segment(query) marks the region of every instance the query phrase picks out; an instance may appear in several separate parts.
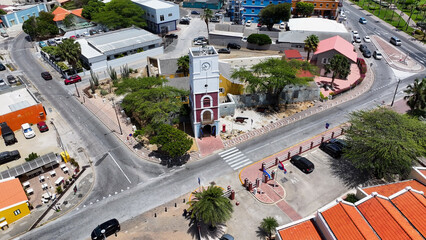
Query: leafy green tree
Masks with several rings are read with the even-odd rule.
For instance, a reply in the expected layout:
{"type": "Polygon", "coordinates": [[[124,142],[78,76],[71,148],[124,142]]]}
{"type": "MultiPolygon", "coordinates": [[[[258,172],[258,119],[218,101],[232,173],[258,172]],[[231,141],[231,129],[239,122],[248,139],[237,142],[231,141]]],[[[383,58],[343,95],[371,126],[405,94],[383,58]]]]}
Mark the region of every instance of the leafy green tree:
{"type": "Polygon", "coordinates": [[[36,159],[40,156],[36,153],[32,152],[32,154],[31,152],[27,158],[24,159],[28,162],[36,159]]]}
{"type": "Polygon", "coordinates": [[[94,14],[98,13],[102,10],[105,5],[106,4],[99,0],[91,0],[83,7],[82,16],[85,18],[91,20],[94,14]]]}
{"type": "Polygon", "coordinates": [[[65,39],[59,48],[59,55],[71,65],[73,70],[77,70],[77,64],[80,58],[81,54],[81,48],[80,44],[73,39],[65,39]]]}
{"type": "Polygon", "coordinates": [[[343,156],[351,162],[357,168],[378,178],[384,178],[393,179],[394,175],[398,175],[402,178],[406,178],[408,175],[415,159],[420,156],[426,156],[426,124],[407,115],[402,115],[386,108],[379,108],[371,111],[360,111],[351,113],[349,122],[350,126],[346,131],[346,137],[348,146],[345,150],[343,156]]]}
{"type": "Polygon", "coordinates": [[[187,153],[187,152],[191,147],[194,141],[184,132],[169,125],[165,124],[161,124],[156,131],[156,135],[150,139],[150,143],[153,144],[159,145],[161,150],[166,153],[173,158],[180,157],[187,153]]]}
{"type": "Polygon", "coordinates": [[[189,55],[184,55],[186,56],[181,56],[178,60],[177,62],[178,68],[182,73],[183,71],[184,76],[188,76],[189,72],[189,55]]]}
{"type": "Polygon", "coordinates": [[[340,54],[335,54],[331,59],[329,63],[324,66],[325,70],[325,74],[331,73],[332,71],[332,77],[331,88],[333,88],[334,81],[336,77],[341,77],[339,78],[345,79],[350,73],[350,67],[351,65],[348,59],[344,56],[340,54]]]}
{"type": "Polygon", "coordinates": [[[179,114],[183,105],[180,97],[188,95],[187,91],[168,86],[162,86],[166,81],[166,79],[150,77],[144,78],[127,78],[118,83],[116,93],[119,94],[127,94],[124,98],[122,104],[123,109],[133,117],[142,127],[142,135],[152,136],[161,124],[169,124],[176,123],[178,120],[179,114]]]}
{"type": "Polygon", "coordinates": [[[74,20],[74,15],[72,14],[67,15],[64,19],[63,22],[63,24],[66,26],[64,27],[70,28],[74,26],[75,25],[74,20]]]}
{"type": "Polygon", "coordinates": [[[307,36],[307,37],[304,41],[305,45],[305,49],[308,53],[307,57],[307,61],[309,61],[310,54],[311,52],[315,52],[317,48],[319,43],[319,39],[317,35],[312,34],[312,35],[307,36]]]}
{"type": "Polygon", "coordinates": [[[142,28],[146,26],[144,15],[144,11],[137,5],[129,0],[112,0],[97,12],[92,13],[92,21],[102,24],[106,26],[110,29],[117,29],[129,27],[133,25],[142,28]]]}
{"type": "Polygon", "coordinates": [[[5,10],[1,9],[0,10],[0,15],[6,15],[7,13],[5,10]]]}
{"type": "Polygon", "coordinates": [[[259,21],[266,25],[268,29],[268,30],[272,30],[274,24],[278,23],[281,21],[287,22],[290,18],[291,14],[291,3],[280,3],[280,4],[273,5],[275,4],[270,4],[261,10],[259,16],[259,21]]]}
{"type": "Polygon", "coordinates": [[[37,29],[37,22],[36,17],[32,16],[30,18],[25,21],[24,22],[22,26],[23,31],[27,34],[33,39],[34,39],[38,36],[37,29]]]}
{"type": "Polygon", "coordinates": [[[232,216],[233,211],[233,207],[229,199],[223,196],[223,189],[214,185],[210,185],[207,189],[203,188],[201,192],[193,192],[193,199],[187,203],[191,206],[187,209],[192,213],[191,218],[195,218],[196,220],[201,221],[215,228],[219,224],[224,223],[229,220],[232,216]]]}
{"type": "Polygon", "coordinates": [[[307,2],[297,2],[296,5],[296,11],[299,16],[299,14],[302,15],[303,17],[307,17],[309,16],[313,13],[314,9],[314,7],[313,3],[307,2]]]}
{"type": "Polygon", "coordinates": [[[291,60],[290,61],[273,58],[270,58],[253,66],[250,71],[243,68],[233,72],[231,77],[236,79],[238,78],[248,84],[247,91],[252,93],[263,92],[274,95],[276,105],[278,106],[280,101],[280,96],[282,92],[287,85],[304,85],[313,80],[312,78],[304,77],[299,77],[298,74],[302,71],[307,71],[313,74],[317,73],[315,67],[305,61],[291,60]]]}
{"type": "Polygon", "coordinates": [[[411,112],[415,115],[424,116],[426,117],[426,78],[421,79],[423,80],[415,79],[413,84],[409,84],[404,92],[407,94],[403,99],[408,100],[407,104],[410,108],[411,112]]]}
{"type": "Polygon", "coordinates": [[[256,44],[260,46],[265,45],[273,43],[272,42],[271,38],[268,35],[264,34],[252,34],[247,38],[247,42],[254,44],[256,44]]]}
{"type": "Polygon", "coordinates": [[[271,236],[272,234],[279,225],[278,224],[277,220],[273,217],[267,217],[262,220],[260,228],[268,234],[269,239],[271,239],[271,236]]]}
{"type": "Polygon", "coordinates": [[[213,17],[213,11],[211,9],[205,8],[203,14],[201,15],[201,19],[206,23],[207,29],[207,35],[209,32],[209,22],[213,17]]]}

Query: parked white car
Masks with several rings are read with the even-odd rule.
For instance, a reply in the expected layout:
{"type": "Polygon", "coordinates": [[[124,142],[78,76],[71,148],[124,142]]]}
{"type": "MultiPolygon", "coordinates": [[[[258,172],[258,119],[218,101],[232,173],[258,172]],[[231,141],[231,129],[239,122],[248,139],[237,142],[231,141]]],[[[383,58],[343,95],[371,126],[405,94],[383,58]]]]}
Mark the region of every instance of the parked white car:
{"type": "Polygon", "coordinates": [[[285,29],[285,22],[281,22],[279,28],[281,29],[285,29]]]}
{"type": "Polygon", "coordinates": [[[363,38],[365,42],[370,43],[371,41],[370,37],[368,36],[366,36],[363,38]]]}
{"type": "Polygon", "coordinates": [[[241,41],[243,42],[247,42],[247,37],[242,37],[241,41]]]}
{"type": "Polygon", "coordinates": [[[374,50],[373,56],[375,59],[380,60],[382,59],[382,55],[377,49],[375,52],[374,50]]]}
{"type": "Polygon", "coordinates": [[[250,27],[251,25],[251,20],[248,20],[245,25],[246,27],[250,27]]]}
{"type": "Polygon", "coordinates": [[[353,30],[352,33],[353,36],[355,37],[359,37],[359,33],[357,31],[353,30]]]}
{"type": "Polygon", "coordinates": [[[354,35],[354,41],[357,43],[361,43],[361,38],[359,36],[355,37],[354,35]]]}
{"type": "Polygon", "coordinates": [[[21,125],[21,128],[24,135],[27,139],[35,137],[35,133],[31,127],[30,124],[26,123],[25,123],[21,125]]]}

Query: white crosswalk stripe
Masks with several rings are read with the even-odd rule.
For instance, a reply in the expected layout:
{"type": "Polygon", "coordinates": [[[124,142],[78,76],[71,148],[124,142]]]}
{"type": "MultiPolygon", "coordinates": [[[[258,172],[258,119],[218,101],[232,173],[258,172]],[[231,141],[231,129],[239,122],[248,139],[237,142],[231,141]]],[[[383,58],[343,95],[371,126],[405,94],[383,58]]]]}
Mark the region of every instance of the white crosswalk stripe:
{"type": "Polygon", "coordinates": [[[252,163],[252,161],[235,147],[229,149],[219,153],[219,157],[220,155],[224,161],[232,168],[235,170],[236,170],[245,166],[251,163],[252,163]]]}

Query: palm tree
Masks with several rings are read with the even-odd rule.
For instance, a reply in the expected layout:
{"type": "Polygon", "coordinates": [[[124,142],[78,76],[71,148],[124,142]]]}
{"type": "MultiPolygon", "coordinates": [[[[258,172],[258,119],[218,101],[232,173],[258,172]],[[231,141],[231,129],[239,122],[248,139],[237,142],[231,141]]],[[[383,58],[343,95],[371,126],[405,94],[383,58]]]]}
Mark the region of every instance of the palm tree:
{"type": "Polygon", "coordinates": [[[210,9],[206,8],[201,16],[201,19],[206,23],[207,29],[207,34],[209,34],[209,22],[213,16],[213,11],[210,9]]]}
{"type": "Polygon", "coordinates": [[[214,185],[210,185],[207,189],[203,188],[202,191],[197,192],[193,192],[195,198],[187,203],[191,206],[187,209],[192,213],[191,218],[202,221],[206,224],[208,224],[212,227],[216,227],[217,225],[225,222],[230,219],[233,211],[233,207],[229,199],[223,196],[223,189],[214,185]]]}
{"type": "Polygon", "coordinates": [[[335,54],[331,59],[329,63],[324,66],[325,68],[325,74],[327,74],[331,72],[333,73],[332,76],[331,88],[333,88],[334,81],[336,77],[339,77],[343,79],[347,77],[350,73],[350,67],[351,65],[348,59],[344,56],[340,54],[335,54]]]}
{"type": "Polygon", "coordinates": [[[415,79],[413,85],[408,85],[406,90],[404,90],[404,92],[409,95],[403,96],[406,101],[408,98],[407,104],[410,108],[412,113],[424,113],[420,115],[425,114],[426,110],[426,78],[421,79],[423,80],[415,79]]]}
{"type": "Polygon", "coordinates": [[[268,235],[269,239],[271,239],[271,236],[275,229],[279,226],[277,220],[273,217],[267,217],[262,220],[260,228],[261,227],[268,235]]]}
{"type": "Polygon", "coordinates": [[[76,70],[77,64],[80,58],[81,54],[81,49],[80,44],[73,39],[65,39],[58,49],[59,49],[60,56],[65,60],[71,65],[73,70],[76,70]]]}
{"type": "Polygon", "coordinates": [[[183,72],[184,76],[187,76],[189,72],[189,55],[185,55],[185,56],[180,57],[177,62],[178,68],[179,70],[183,72]]]}
{"type": "Polygon", "coordinates": [[[317,35],[312,34],[307,37],[304,42],[305,42],[305,49],[308,53],[307,57],[307,61],[309,61],[310,51],[315,52],[317,48],[319,43],[319,39],[317,35]]]}

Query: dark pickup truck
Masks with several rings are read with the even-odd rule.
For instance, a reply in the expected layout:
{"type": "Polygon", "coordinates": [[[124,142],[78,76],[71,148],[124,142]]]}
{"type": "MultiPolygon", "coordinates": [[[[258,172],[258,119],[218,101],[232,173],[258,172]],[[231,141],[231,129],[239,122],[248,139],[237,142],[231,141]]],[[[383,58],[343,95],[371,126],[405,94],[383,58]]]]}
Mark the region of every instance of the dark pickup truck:
{"type": "Polygon", "coordinates": [[[17,138],[16,140],[14,133],[11,129],[7,124],[6,122],[2,122],[1,124],[0,122],[1,133],[6,145],[11,145],[17,142],[17,138]]]}
{"type": "Polygon", "coordinates": [[[9,151],[1,152],[0,155],[0,164],[3,164],[21,158],[21,156],[18,150],[12,150],[14,151],[9,151]]]}

